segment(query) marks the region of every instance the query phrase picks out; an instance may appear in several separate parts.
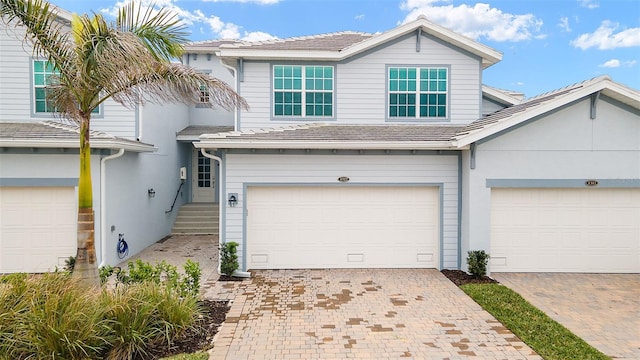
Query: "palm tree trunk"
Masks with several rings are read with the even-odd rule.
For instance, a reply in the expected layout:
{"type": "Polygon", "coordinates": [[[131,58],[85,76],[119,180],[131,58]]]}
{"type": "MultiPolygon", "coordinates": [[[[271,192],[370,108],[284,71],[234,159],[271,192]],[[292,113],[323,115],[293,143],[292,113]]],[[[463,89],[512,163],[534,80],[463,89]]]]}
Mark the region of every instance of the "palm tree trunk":
{"type": "Polygon", "coordinates": [[[92,193],[91,167],[90,132],[90,115],[83,115],[80,127],[80,170],[78,188],[78,206],[77,251],[75,264],[73,274],[80,279],[85,284],[91,286],[99,286],[100,282],[97,263],[95,247],[95,228],[92,193]]]}

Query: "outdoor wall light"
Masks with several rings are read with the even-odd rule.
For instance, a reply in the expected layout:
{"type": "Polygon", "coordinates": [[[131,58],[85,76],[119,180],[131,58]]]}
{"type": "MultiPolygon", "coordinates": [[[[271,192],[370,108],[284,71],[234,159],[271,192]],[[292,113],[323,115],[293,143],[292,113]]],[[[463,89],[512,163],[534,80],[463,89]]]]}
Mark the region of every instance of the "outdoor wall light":
{"type": "Polygon", "coordinates": [[[154,198],[156,193],[154,189],[153,188],[149,188],[148,191],[148,195],[150,198],[154,198]]]}
{"type": "Polygon", "coordinates": [[[228,196],[228,202],[230,207],[234,207],[237,205],[238,201],[238,195],[235,193],[230,193],[228,196]]]}

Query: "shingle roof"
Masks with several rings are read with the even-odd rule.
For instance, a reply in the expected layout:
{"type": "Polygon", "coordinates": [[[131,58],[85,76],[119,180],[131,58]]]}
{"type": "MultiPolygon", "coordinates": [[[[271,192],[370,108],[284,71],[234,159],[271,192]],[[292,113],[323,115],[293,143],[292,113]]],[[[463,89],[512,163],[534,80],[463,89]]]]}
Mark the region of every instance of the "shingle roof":
{"type": "Polygon", "coordinates": [[[339,51],[375,36],[373,34],[349,31],[340,32],[300,37],[296,37],[259,42],[237,42],[233,44],[228,44],[222,45],[226,48],[253,49],[268,50],[316,50],[339,51]]]}
{"type": "Polygon", "coordinates": [[[197,141],[198,137],[204,134],[211,134],[225,132],[230,132],[234,130],[234,126],[211,126],[195,125],[191,125],[177,132],[177,140],[182,141],[197,141]]]}
{"type": "Polygon", "coordinates": [[[342,125],[320,124],[308,124],[289,127],[250,131],[207,134],[200,137],[199,147],[238,148],[290,148],[305,149],[328,148],[349,148],[353,149],[376,148],[427,148],[449,148],[448,143],[457,132],[461,130],[462,126],[444,125],[342,125]]]}
{"type": "MultiPolygon", "coordinates": [[[[0,122],[0,147],[63,147],[74,148],[79,147],[79,126],[50,121],[44,121],[37,123],[5,122],[0,122]]],[[[111,149],[121,147],[134,151],[155,151],[153,145],[115,136],[105,133],[97,131],[91,131],[90,138],[92,142],[92,148],[102,148],[111,149]]]]}

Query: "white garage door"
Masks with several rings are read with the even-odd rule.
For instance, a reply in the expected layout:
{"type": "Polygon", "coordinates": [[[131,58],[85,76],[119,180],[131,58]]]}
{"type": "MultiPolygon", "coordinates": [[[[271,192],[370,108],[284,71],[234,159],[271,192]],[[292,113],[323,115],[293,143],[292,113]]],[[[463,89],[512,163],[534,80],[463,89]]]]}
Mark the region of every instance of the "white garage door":
{"type": "Polygon", "coordinates": [[[56,266],[64,266],[64,259],[76,254],[76,208],[75,191],[73,187],[40,187],[36,188],[4,187],[0,189],[0,273],[27,272],[44,272],[54,270],[56,266]]]}
{"type": "Polygon", "coordinates": [[[247,269],[320,268],[433,268],[438,266],[439,220],[439,190],[432,187],[344,187],[249,187],[247,194],[247,269]]]}
{"type": "Polygon", "coordinates": [[[619,273],[640,272],[640,189],[491,189],[491,272],[594,272],[619,273]]]}

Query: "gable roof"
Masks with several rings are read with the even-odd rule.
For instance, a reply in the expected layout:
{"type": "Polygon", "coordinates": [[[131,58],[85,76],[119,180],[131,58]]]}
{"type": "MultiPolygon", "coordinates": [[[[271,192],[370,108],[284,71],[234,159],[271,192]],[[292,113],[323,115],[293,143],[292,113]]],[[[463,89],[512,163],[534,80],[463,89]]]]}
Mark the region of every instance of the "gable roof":
{"type": "Polygon", "coordinates": [[[524,95],[521,93],[516,92],[497,88],[485,85],[482,85],[482,91],[484,96],[496,102],[510,106],[522,102],[524,95]]]}
{"type": "Polygon", "coordinates": [[[600,76],[528,99],[522,103],[503,109],[469,124],[456,135],[453,140],[454,144],[459,147],[464,147],[472,143],[498,133],[521,123],[578,100],[599,92],[636,109],[640,109],[640,92],[613,81],[607,76],[600,76]]]}
{"type": "Polygon", "coordinates": [[[356,55],[408,34],[418,31],[427,34],[464,50],[481,58],[483,68],[489,67],[502,59],[502,54],[496,50],[427,20],[423,15],[416,20],[379,34],[369,34],[353,32],[342,32],[329,34],[252,43],[221,44],[217,53],[220,57],[260,60],[283,60],[287,59],[306,60],[340,61],[356,55]]]}
{"type": "MultiPolygon", "coordinates": [[[[79,127],[75,125],[71,125],[50,121],[45,121],[37,123],[0,122],[0,147],[17,148],[79,148],[79,127]]],[[[139,142],[96,131],[91,131],[90,138],[92,148],[97,149],[123,149],[134,152],[153,152],[157,150],[153,145],[139,142]]]]}

